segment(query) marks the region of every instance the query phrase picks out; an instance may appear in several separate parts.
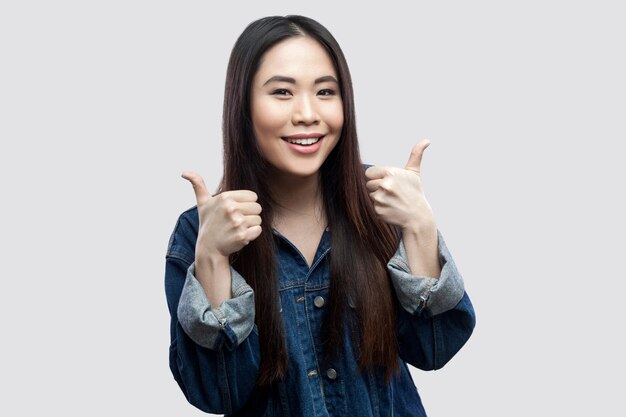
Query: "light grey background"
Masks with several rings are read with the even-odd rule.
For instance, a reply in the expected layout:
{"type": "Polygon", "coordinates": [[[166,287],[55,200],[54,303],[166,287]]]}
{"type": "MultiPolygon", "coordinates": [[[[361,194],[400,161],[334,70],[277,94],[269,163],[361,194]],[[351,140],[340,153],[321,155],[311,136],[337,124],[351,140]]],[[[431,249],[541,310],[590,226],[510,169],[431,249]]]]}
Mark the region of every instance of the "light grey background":
{"type": "Polygon", "coordinates": [[[285,2],[129,1],[7,1],[0,4],[0,93],[2,278],[0,286],[2,415],[204,415],[187,403],[168,370],[169,319],[163,286],[165,246],[179,213],[196,204],[191,186],[178,175],[184,170],[197,170],[213,190],[221,175],[221,109],[227,58],[237,36],[249,22],[266,15],[306,14],[318,20],[334,34],[346,54],[354,81],[358,127],[364,162],[404,167],[412,145],[426,137],[432,140],[422,163],[425,191],[477,310],[478,325],[467,346],[442,371],[412,372],[430,416],[602,416],[625,415],[622,404],[624,367],[622,253],[624,249],[623,143],[626,139],[625,14],[618,1],[558,1],[386,2],[376,6],[343,2],[285,2]]]}

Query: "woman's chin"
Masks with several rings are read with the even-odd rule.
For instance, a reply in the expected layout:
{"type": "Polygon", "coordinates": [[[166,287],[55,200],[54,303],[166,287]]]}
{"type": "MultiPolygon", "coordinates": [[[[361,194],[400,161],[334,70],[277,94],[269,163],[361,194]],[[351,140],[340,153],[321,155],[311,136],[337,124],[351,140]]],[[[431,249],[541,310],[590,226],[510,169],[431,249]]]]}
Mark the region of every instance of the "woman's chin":
{"type": "Polygon", "coordinates": [[[301,163],[287,166],[274,167],[274,173],[279,176],[287,177],[292,178],[298,178],[305,179],[314,176],[318,175],[322,164],[301,163]]]}

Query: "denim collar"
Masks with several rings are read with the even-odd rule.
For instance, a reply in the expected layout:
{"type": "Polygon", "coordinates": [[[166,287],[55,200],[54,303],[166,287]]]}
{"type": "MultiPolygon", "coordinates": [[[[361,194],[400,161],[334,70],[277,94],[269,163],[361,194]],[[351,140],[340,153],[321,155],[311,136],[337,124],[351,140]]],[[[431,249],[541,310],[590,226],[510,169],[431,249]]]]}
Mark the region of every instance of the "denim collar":
{"type": "MultiPolygon", "coordinates": [[[[274,228],[272,230],[278,250],[278,267],[280,271],[279,275],[281,279],[280,285],[281,289],[295,285],[302,285],[306,283],[312,275],[317,276],[316,271],[319,265],[326,260],[331,248],[330,233],[328,228],[325,229],[318,244],[317,249],[310,268],[302,254],[292,242],[274,228]]],[[[311,282],[309,283],[315,286],[327,284],[327,274],[323,274],[325,277],[316,277],[315,283],[311,282]]]]}

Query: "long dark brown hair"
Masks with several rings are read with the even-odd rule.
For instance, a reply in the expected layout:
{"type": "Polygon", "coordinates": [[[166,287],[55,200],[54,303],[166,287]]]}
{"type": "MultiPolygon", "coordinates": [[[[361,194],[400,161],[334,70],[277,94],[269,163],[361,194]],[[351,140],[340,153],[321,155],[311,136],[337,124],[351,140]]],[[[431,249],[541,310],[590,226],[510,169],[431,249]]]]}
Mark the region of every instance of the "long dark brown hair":
{"type": "Polygon", "coordinates": [[[264,387],[287,375],[287,354],[282,319],[279,309],[279,294],[276,270],[276,248],[271,228],[276,202],[268,188],[270,168],[257,147],[251,116],[250,95],[252,82],[265,51],[282,40],[297,36],[308,36],[318,41],[330,55],[339,78],[340,93],[343,101],[344,124],[338,142],[321,167],[321,185],[332,245],[330,260],[331,272],[328,306],[324,327],[327,359],[341,351],[345,321],[349,324],[360,369],[381,366],[385,368],[387,381],[399,370],[396,331],[396,313],[397,303],[385,266],[399,244],[399,231],[378,219],[369,197],[358,146],[351,76],[343,52],[330,32],[315,20],[303,16],[292,15],[262,18],[249,24],[237,40],[232,51],[227,70],[223,114],[224,172],[218,191],[245,189],[254,191],[263,210],[261,214],[263,234],[230,258],[232,265],[254,289],[256,321],[259,331],[261,360],[258,384],[264,387]]]}

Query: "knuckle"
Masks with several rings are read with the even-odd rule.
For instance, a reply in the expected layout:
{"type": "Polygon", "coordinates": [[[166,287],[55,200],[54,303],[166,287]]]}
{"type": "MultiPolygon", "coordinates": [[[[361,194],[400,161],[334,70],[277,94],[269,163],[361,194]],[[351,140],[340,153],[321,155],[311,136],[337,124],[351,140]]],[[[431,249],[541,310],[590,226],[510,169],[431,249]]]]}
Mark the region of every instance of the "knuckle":
{"type": "Polygon", "coordinates": [[[236,212],[237,208],[236,204],[233,202],[229,200],[224,202],[223,205],[225,213],[231,216],[236,212]]]}

